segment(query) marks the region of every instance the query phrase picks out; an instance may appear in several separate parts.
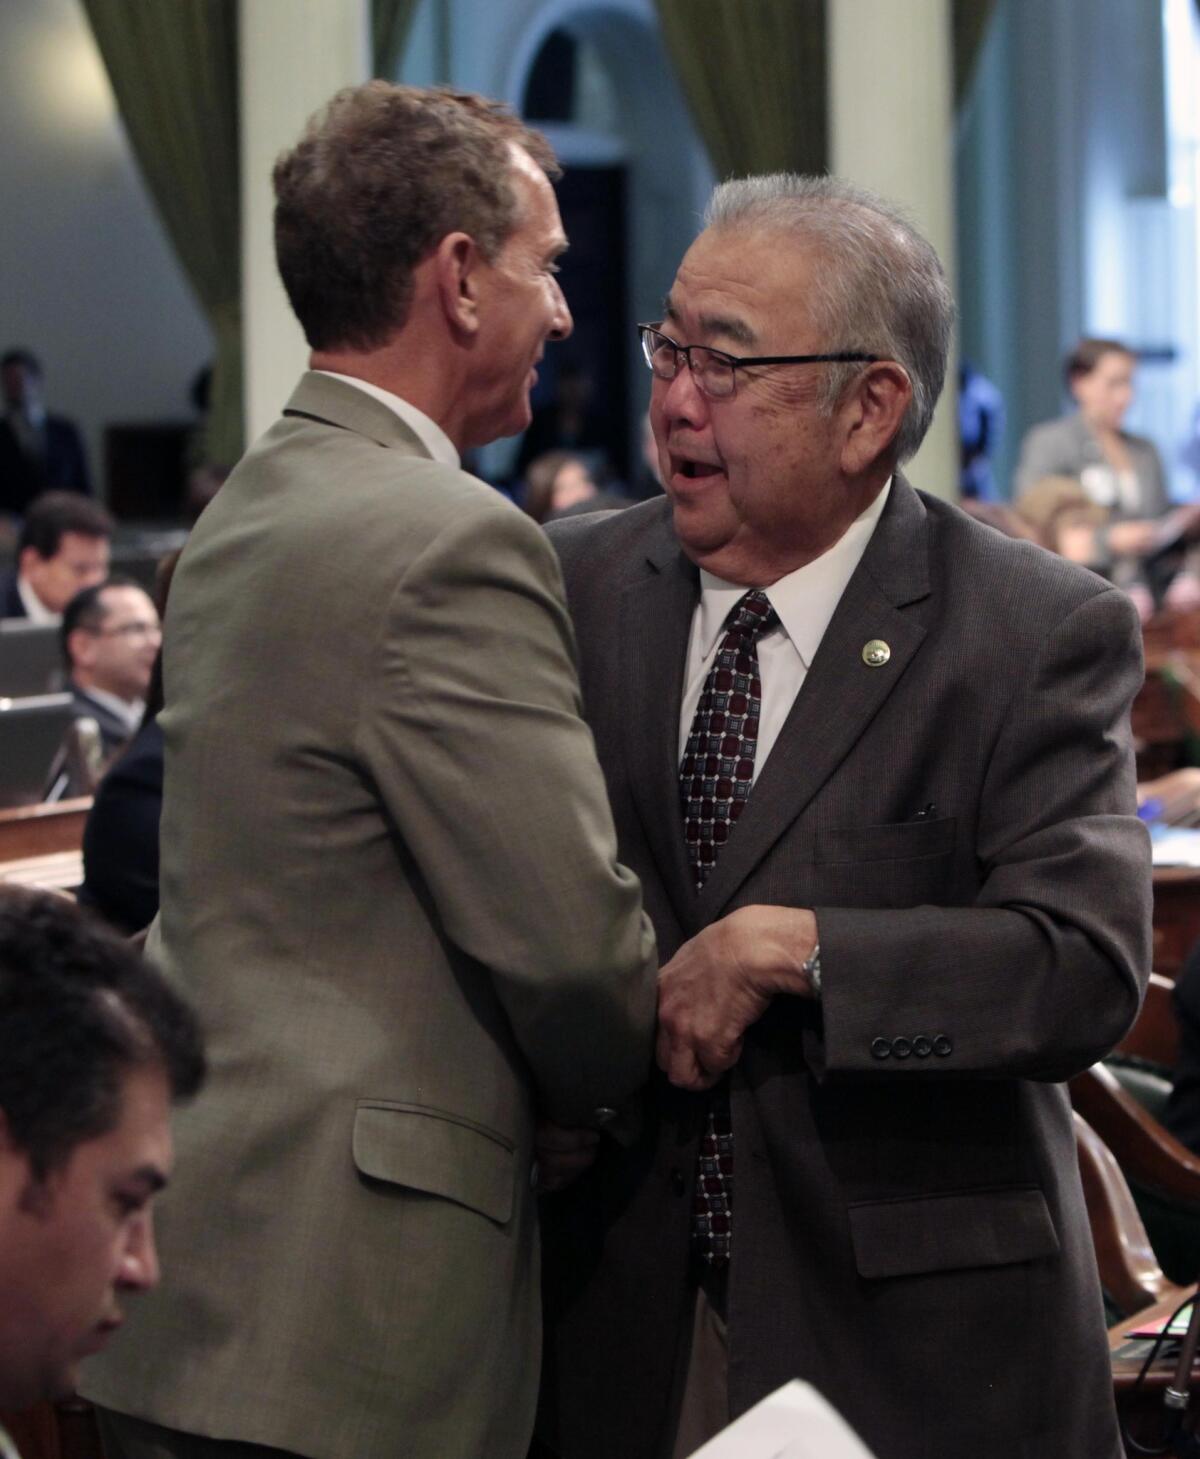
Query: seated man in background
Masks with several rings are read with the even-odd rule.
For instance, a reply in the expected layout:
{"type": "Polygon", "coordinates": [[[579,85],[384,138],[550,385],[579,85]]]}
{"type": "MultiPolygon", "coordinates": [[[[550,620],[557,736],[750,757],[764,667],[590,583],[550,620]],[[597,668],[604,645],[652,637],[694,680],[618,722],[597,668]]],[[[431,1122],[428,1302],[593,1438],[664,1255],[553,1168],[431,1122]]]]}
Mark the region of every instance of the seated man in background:
{"type": "Polygon", "coordinates": [[[36,497],[48,490],[62,490],[89,495],[91,486],[82,440],[77,426],[68,419],[45,411],[43,373],[38,359],[27,349],[10,349],[0,360],[0,386],[3,392],[4,413],[0,420],[0,513],[22,514],[36,497]]]}
{"type": "Polygon", "coordinates": [[[161,639],[159,615],[151,599],[142,588],[128,579],[114,578],[79,592],[68,604],[62,620],[61,635],[76,719],[93,718],[99,727],[103,760],[107,764],[127,743],[140,726],[145,710],[145,701],[161,639]]]}
{"type": "Polygon", "coordinates": [[[0,578],[0,617],[15,618],[26,617],[36,622],[57,623],[66,605],[80,590],[104,581],[108,574],[113,520],[102,506],[75,493],[49,492],[40,497],[27,513],[17,543],[17,569],[0,578]]]}
{"type": "MultiPolygon", "coordinates": [[[[169,1102],[195,1094],[203,1079],[205,1061],[194,1015],[153,967],[122,941],[91,926],[69,901],[57,895],[0,886],[0,1406],[12,1411],[74,1392],[79,1362],[106,1344],[122,1322],[121,1297],[155,1286],[159,1276],[150,1207],[172,1167],[169,1102]]],[[[0,1457],[16,1453],[0,1426],[0,1457]]]]}

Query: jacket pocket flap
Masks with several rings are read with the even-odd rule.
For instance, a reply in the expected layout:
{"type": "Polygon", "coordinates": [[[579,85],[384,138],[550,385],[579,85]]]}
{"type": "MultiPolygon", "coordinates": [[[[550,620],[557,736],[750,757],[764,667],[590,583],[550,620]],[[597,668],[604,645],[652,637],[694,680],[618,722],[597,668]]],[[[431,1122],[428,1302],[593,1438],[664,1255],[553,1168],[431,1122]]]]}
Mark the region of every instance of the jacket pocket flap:
{"type": "Polygon", "coordinates": [[[1042,1191],[1032,1186],[957,1193],[938,1196],[852,1204],[848,1210],[858,1272],[865,1278],[881,1278],[948,1270],[1003,1265],[1053,1255],[1059,1246],[1042,1191]]]}
{"type": "Polygon", "coordinates": [[[472,1209],[500,1224],[510,1220],[514,1202],[515,1156],[513,1147],[482,1127],[444,1112],[415,1106],[360,1101],[356,1110],[352,1142],[353,1161],[360,1172],[369,1177],[442,1197],[472,1209]]]}

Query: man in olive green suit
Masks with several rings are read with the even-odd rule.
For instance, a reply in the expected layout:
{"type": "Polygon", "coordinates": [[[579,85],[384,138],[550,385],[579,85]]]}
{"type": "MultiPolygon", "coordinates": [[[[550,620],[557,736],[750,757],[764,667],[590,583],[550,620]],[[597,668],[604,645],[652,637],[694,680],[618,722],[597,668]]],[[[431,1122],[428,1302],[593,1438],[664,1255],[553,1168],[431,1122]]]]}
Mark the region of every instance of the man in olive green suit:
{"type": "Polygon", "coordinates": [[[90,1377],[111,1453],[131,1456],[255,1455],[262,1447],[320,1459],[523,1459],[530,1435],[539,1361],[535,1119],[595,1129],[639,1086],[649,1068],[655,950],[634,877],[619,864],[601,775],[580,713],[573,640],[554,554],[528,518],[458,467],[458,451],[522,429],[542,347],[572,327],[553,263],[566,244],[547,174],[555,165],[546,145],[491,102],[376,83],[340,94],[275,170],[279,269],[313,351],[311,366],[276,425],[252,448],[199,523],[174,579],[166,645],[166,794],[162,827],[162,911],[149,945],[198,1000],[211,1041],[212,1092],[178,1128],[178,1185],[161,1214],[160,1239],[170,1290],[143,1303],[125,1346],[90,1377]]]}

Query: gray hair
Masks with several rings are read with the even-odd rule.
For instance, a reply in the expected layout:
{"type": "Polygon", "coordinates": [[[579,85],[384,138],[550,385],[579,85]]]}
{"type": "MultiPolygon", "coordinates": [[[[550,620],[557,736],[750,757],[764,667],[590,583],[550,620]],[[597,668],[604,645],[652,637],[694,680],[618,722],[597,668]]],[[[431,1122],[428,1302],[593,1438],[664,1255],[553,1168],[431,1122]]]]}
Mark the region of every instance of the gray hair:
{"type": "MultiPolygon", "coordinates": [[[[936,252],[895,205],[841,178],[777,173],[727,181],[716,188],[705,213],[705,227],[728,229],[744,227],[788,233],[820,253],[826,265],[813,276],[811,303],[814,320],[822,331],[821,348],[830,352],[863,351],[899,362],[909,375],[914,395],[894,440],[898,463],[913,456],[928,430],[943,383],[955,316],[954,300],[936,252]]],[[[821,405],[830,412],[862,367],[845,364],[827,367],[821,405]]]]}

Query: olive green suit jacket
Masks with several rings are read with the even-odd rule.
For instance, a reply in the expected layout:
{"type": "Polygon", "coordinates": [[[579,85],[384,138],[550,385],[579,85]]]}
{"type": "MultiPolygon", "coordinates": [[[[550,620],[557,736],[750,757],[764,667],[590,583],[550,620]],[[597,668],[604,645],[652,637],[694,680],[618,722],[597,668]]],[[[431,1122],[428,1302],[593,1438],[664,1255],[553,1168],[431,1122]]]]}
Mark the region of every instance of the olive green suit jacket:
{"type": "Polygon", "coordinates": [[[539,1357],[538,1264],[532,1145],[535,1111],[569,1124],[599,1123],[644,1080],[650,1063],[655,957],[635,878],[619,864],[603,781],[580,709],[573,640],[554,553],[533,523],[478,480],[434,462],[388,407],[335,378],[306,375],[282,418],[250,452],[199,522],[175,576],[166,632],[166,782],[162,834],[162,909],[150,946],[199,1005],[211,1044],[211,1086],[177,1121],[178,1174],[160,1205],[163,1286],[143,1301],[123,1339],[90,1370],[87,1394],[106,1406],[188,1432],[270,1445],[319,1459],[523,1459],[532,1423],[539,1357]]]}

